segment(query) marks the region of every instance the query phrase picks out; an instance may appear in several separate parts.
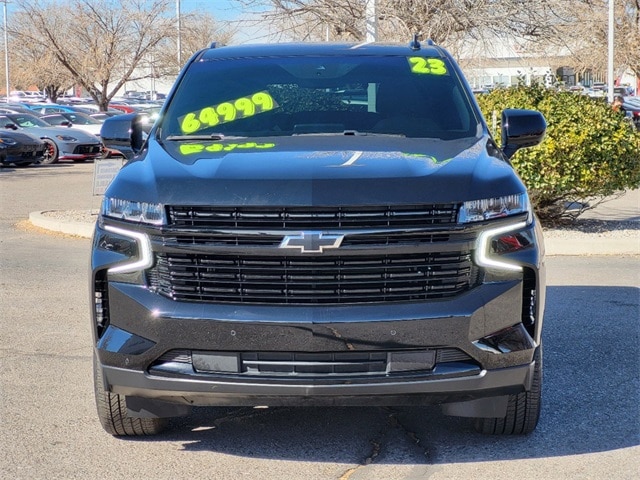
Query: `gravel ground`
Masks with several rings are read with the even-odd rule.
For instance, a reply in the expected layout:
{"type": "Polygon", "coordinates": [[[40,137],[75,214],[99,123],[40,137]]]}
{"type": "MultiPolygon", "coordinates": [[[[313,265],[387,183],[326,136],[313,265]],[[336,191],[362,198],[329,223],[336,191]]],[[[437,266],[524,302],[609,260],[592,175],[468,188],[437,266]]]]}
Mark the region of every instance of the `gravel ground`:
{"type": "Polygon", "coordinates": [[[614,238],[637,237],[640,233],[640,222],[636,221],[622,221],[606,220],[584,219],[578,219],[572,224],[560,227],[548,228],[544,229],[545,238],[581,238],[599,237],[606,238],[614,238]]]}
{"type": "Polygon", "coordinates": [[[69,210],[65,211],[59,210],[48,211],[42,212],[43,216],[60,221],[65,222],[93,223],[97,220],[98,214],[98,210],[69,210]]]}

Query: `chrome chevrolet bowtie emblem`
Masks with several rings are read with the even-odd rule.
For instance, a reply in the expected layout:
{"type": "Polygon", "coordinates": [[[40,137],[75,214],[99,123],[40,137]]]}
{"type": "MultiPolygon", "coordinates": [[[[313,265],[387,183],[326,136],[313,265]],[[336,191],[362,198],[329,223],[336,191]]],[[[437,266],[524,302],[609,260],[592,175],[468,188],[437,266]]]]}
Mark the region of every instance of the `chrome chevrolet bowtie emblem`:
{"type": "Polygon", "coordinates": [[[289,235],[285,236],[280,245],[280,248],[284,248],[299,249],[301,253],[321,253],[326,249],[332,249],[339,248],[344,237],[343,235],[339,235],[323,234],[322,232],[314,231],[305,231],[295,235],[289,235]]]}

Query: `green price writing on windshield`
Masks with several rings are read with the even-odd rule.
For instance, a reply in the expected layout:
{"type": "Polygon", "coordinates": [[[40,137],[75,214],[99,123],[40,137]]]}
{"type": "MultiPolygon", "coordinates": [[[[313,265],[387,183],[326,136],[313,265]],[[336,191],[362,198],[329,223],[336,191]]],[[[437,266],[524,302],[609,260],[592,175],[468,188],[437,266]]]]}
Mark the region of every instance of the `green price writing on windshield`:
{"type": "Polygon", "coordinates": [[[278,105],[270,94],[266,91],[262,91],[249,96],[226,102],[221,103],[217,105],[204,108],[198,111],[192,112],[178,118],[182,133],[189,134],[221,124],[231,122],[235,120],[245,118],[277,108],[278,105]]]}
{"type": "Polygon", "coordinates": [[[447,74],[447,69],[443,60],[436,58],[414,57],[408,57],[408,61],[412,72],[418,74],[443,75],[447,74]]]}
{"type": "Polygon", "coordinates": [[[275,147],[275,143],[265,143],[247,142],[245,143],[228,143],[230,144],[215,143],[206,145],[204,144],[184,144],[180,145],[179,150],[182,155],[188,155],[206,152],[214,153],[217,152],[228,152],[239,149],[244,150],[250,150],[255,149],[259,150],[264,149],[269,149],[275,147]]]}

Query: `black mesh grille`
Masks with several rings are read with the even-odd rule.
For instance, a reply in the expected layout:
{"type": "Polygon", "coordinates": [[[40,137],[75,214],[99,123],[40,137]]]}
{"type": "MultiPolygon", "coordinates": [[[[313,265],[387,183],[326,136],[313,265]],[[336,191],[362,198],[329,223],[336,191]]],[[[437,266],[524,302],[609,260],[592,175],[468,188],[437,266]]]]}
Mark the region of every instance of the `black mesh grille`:
{"type": "Polygon", "coordinates": [[[176,227],[219,229],[314,229],[323,230],[371,228],[424,228],[431,225],[448,225],[455,224],[459,208],[459,204],[433,204],[431,205],[332,207],[245,207],[173,206],[169,207],[170,225],[176,227]]]}
{"type": "Polygon", "coordinates": [[[387,368],[387,352],[342,352],[332,353],[328,352],[316,353],[284,352],[260,352],[258,353],[242,353],[241,358],[242,372],[252,375],[269,374],[297,374],[301,375],[352,374],[362,374],[385,373],[387,368]]]}
{"type": "Polygon", "coordinates": [[[99,154],[101,151],[101,146],[99,145],[80,145],[76,146],[73,153],[76,154],[99,154]]]}
{"type": "Polygon", "coordinates": [[[158,253],[155,267],[149,273],[150,285],[165,296],[182,301],[237,303],[290,303],[294,304],[359,303],[424,300],[452,297],[466,291],[476,283],[477,272],[471,261],[470,252],[459,252],[366,256],[289,256],[212,255],[172,253],[158,253]]]}

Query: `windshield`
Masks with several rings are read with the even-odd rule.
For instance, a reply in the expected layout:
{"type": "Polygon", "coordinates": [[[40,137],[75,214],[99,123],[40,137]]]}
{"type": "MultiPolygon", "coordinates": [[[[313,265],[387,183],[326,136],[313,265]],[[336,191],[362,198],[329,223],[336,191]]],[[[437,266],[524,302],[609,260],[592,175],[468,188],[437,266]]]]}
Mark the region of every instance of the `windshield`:
{"type": "Polygon", "coordinates": [[[13,122],[20,126],[24,128],[37,127],[49,127],[52,125],[50,123],[46,122],[35,116],[30,114],[15,114],[11,115],[7,115],[13,122]]]}
{"type": "Polygon", "coordinates": [[[267,137],[271,136],[317,134],[337,134],[356,135],[377,134],[454,139],[477,136],[479,121],[455,72],[446,59],[404,56],[375,57],[371,56],[294,56],[204,60],[191,65],[170,103],[160,126],[160,137],[167,140],[209,136],[267,137]]]}
{"type": "Polygon", "coordinates": [[[70,122],[71,121],[60,114],[51,114],[43,117],[43,120],[52,125],[59,126],[70,122]]]}
{"type": "Polygon", "coordinates": [[[82,125],[99,125],[103,122],[101,122],[84,113],[78,112],[65,112],[60,114],[71,122],[75,124],[82,125]]]}

